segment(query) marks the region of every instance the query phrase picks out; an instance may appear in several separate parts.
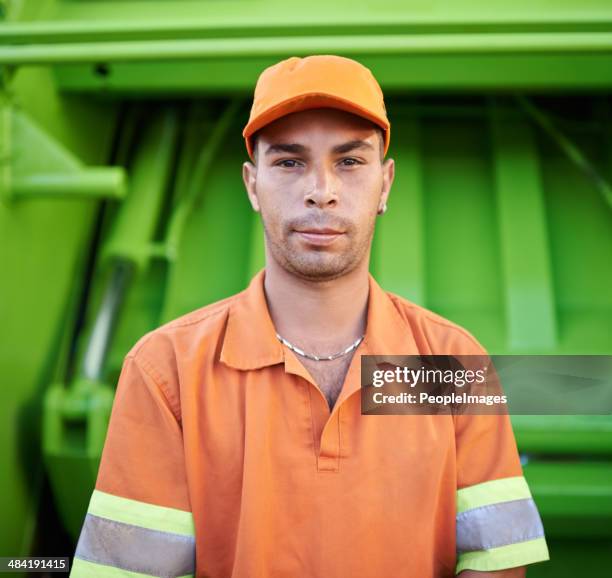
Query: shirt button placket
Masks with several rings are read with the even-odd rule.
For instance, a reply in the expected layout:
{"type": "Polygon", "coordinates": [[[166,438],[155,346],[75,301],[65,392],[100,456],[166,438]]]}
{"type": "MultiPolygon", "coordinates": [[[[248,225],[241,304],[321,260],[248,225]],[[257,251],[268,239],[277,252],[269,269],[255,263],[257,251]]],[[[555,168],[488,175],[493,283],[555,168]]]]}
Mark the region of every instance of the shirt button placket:
{"type": "Polygon", "coordinates": [[[317,470],[321,472],[337,472],[339,469],[340,445],[340,421],[339,416],[340,408],[337,408],[331,415],[324,427],[321,436],[319,454],[317,457],[317,470]]]}

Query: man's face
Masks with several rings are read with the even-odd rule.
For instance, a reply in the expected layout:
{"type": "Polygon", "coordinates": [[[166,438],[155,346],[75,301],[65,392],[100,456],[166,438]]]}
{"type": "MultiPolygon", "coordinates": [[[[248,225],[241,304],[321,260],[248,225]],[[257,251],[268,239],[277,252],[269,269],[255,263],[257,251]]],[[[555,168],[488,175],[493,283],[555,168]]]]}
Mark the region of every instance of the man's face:
{"type": "Polygon", "coordinates": [[[272,258],[287,271],[302,278],[314,281],[330,280],[346,274],[368,259],[377,213],[386,202],[393,178],[394,166],[391,158],[383,162],[381,152],[381,131],[372,123],[355,115],[334,109],[313,109],[288,115],[266,126],[257,133],[256,166],[248,162],[243,165],[243,178],[254,210],[261,212],[265,234],[267,259],[272,258]]]}

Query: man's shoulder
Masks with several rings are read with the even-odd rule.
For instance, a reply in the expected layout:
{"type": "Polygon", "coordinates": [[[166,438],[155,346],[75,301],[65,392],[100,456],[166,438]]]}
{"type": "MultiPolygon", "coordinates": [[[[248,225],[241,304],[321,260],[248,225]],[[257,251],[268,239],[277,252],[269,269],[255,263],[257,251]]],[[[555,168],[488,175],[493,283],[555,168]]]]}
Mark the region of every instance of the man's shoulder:
{"type": "Polygon", "coordinates": [[[400,315],[409,326],[416,340],[426,344],[433,354],[466,355],[486,355],[486,349],[469,330],[445,317],[396,293],[385,291],[400,315]]]}
{"type": "Polygon", "coordinates": [[[243,292],[240,292],[193,310],[171,320],[146,333],[140,337],[128,352],[127,356],[149,359],[154,362],[165,356],[180,352],[188,355],[190,348],[196,348],[204,342],[209,342],[222,334],[231,304],[243,292]]]}

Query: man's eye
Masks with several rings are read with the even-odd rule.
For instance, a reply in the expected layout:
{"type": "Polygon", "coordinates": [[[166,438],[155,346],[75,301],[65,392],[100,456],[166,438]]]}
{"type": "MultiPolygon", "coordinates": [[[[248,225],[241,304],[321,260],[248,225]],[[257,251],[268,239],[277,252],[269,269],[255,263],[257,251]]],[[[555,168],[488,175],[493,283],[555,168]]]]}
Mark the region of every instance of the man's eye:
{"type": "Polygon", "coordinates": [[[361,164],[357,159],[348,157],[350,158],[348,158],[342,159],[341,163],[345,166],[354,166],[360,164],[361,164]]]}
{"type": "Polygon", "coordinates": [[[277,165],[286,168],[295,168],[300,165],[299,164],[295,159],[285,159],[278,162],[277,165]]]}

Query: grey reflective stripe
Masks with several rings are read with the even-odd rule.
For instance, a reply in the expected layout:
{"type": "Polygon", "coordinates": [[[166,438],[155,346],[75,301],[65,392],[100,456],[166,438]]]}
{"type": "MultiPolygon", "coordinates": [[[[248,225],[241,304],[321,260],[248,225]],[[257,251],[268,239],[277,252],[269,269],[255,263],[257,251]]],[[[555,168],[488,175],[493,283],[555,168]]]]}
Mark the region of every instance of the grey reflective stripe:
{"type": "Polygon", "coordinates": [[[544,532],[540,516],[533,499],[527,498],[482,506],[465,511],[457,515],[456,534],[457,553],[484,550],[543,537],[544,532]]]}
{"type": "Polygon", "coordinates": [[[195,539],[192,537],[148,529],[87,514],[80,536],[75,556],[87,561],[163,578],[173,578],[195,573],[195,539]]]}

